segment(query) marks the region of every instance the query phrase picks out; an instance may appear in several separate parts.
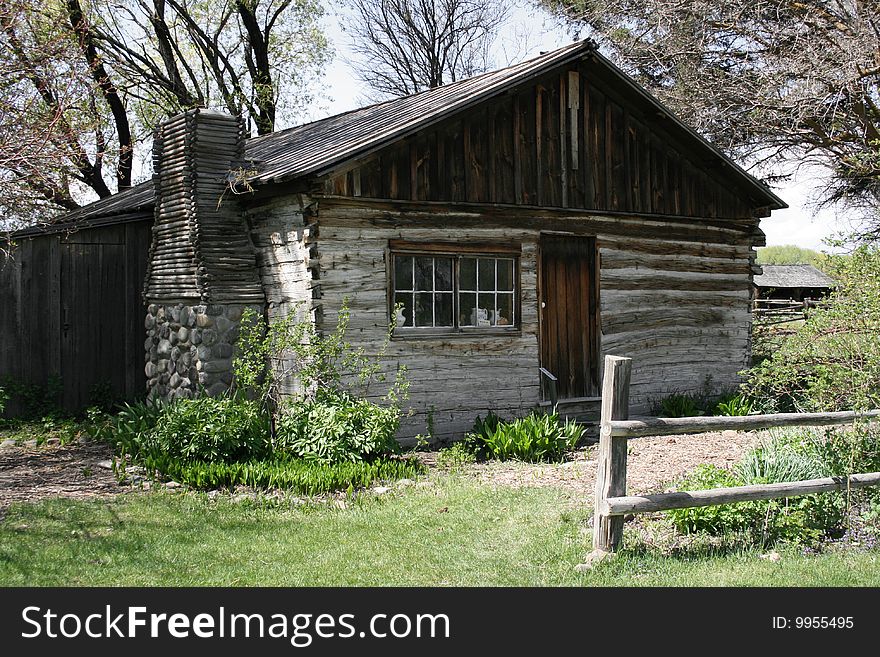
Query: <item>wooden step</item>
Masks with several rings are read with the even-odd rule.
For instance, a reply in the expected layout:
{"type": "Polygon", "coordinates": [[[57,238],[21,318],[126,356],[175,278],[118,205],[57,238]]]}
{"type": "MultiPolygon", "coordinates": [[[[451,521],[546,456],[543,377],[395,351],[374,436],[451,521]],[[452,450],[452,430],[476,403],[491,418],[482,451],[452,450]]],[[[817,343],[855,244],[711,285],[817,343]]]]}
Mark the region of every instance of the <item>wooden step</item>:
{"type": "MultiPolygon", "coordinates": [[[[600,419],[601,397],[582,397],[559,400],[556,410],[561,419],[571,419],[586,426],[588,438],[594,441],[598,440],[598,427],[600,419]]],[[[540,408],[549,410],[552,402],[546,401],[539,403],[540,408]]]]}

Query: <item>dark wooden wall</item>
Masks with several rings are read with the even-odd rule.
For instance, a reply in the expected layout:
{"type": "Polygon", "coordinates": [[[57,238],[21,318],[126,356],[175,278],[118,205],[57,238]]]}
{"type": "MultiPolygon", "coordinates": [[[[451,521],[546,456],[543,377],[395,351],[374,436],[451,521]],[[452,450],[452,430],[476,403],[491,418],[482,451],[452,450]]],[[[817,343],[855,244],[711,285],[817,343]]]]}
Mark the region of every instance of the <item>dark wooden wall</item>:
{"type": "Polygon", "coordinates": [[[59,377],[63,392],[57,401],[65,410],[76,411],[89,404],[96,386],[109,385],[116,397],[130,399],[144,395],[146,388],[144,370],[145,308],[141,294],[146,271],[152,215],[139,215],[124,223],[82,230],[69,234],[47,234],[18,240],[11,258],[0,262],[0,382],[8,378],[22,383],[46,386],[51,376],[59,377]]]}
{"type": "Polygon", "coordinates": [[[682,136],[681,130],[639,100],[627,97],[587,62],[568,67],[503,96],[496,97],[467,112],[381,150],[357,165],[326,180],[323,192],[334,195],[392,199],[514,204],[662,215],[741,219],[754,216],[759,202],[751,201],[748,190],[738,189],[736,178],[721,160],[682,136]]]}

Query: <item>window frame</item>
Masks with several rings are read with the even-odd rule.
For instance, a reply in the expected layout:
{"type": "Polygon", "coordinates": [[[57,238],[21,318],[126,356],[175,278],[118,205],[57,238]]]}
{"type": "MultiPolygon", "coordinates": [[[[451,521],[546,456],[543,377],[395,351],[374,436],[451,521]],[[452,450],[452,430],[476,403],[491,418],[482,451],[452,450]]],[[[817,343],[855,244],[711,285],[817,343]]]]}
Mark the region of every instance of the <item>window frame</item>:
{"type": "Polygon", "coordinates": [[[449,257],[453,259],[453,325],[448,327],[396,327],[392,337],[410,339],[441,337],[463,337],[520,335],[522,325],[521,244],[513,242],[417,242],[401,240],[389,240],[386,255],[387,316],[390,320],[394,310],[395,289],[395,256],[428,257],[449,257]],[[459,325],[460,262],[463,257],[509,259],[513,260],[513,311],[515,322],[508,326],[494,326],[484,327],[459,325]]]}

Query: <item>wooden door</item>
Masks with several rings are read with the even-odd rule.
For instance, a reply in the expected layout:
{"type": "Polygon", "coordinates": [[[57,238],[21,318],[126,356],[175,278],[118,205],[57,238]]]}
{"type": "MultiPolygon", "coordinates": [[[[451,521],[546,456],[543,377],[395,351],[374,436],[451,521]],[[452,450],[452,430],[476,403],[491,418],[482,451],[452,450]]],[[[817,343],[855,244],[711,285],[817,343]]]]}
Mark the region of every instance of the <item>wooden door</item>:
{"type": "Polygon", "coordinates": [[[558,378],[557,393],[560,399],[596,396],[599,390],[598,325],[598,259],[595,238],[567,236],[542,236],[540,256],[540,323],[541,365],[558,378]]]}
{"type": "Polygon", "coordinates": [[[61,371],[63,391],[63,406],[68,409],[80,409],[92,402],[91,396],[99,392],[99,386],[108,386],[117,395],[122,396],[125,391],[124,339],[126,335],[125,289],[125,250],[123,244],[93,243],[64,243],[61,247],[61,292],[60,296],[61,350],[61,371]]]}

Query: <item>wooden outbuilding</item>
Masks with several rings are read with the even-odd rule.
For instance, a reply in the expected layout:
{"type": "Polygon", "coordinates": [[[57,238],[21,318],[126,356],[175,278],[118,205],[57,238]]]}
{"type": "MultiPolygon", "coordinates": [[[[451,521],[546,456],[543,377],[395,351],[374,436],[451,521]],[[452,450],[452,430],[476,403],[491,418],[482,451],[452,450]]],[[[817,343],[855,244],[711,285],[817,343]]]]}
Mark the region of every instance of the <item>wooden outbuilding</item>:
{"type": "Polygon", "coordinates": [[[788,265],[764,264],[762,268],[762,273],[754,277],[755,294],[757,299],[772,299],[796,301],[800,302],[819,299],[828,295],[837,284],[835,280],[814,266],[807,264],[792,264],[788,265]]]}
{"type": "Polygon", "coordinates": [[[230,361],[242,309],[254,306],[271,319],[306,307],[320,330],[332,330],[344,299],[353,313],[348,338],[368,353],[378,351],[396,307],[401,308],[398,325],[385,356],[389,366],[406,365],[413,414],[405,420],[401,438],[425,432],[429,419],[438,440],[457,436],[470,428],[477,414],[520,415],[549,400],[551,378],[562,409],[585,413],[596,405],[604,353],[634,357],[631,394],[635,413],[666,393],[698,390],[709,379],[718,388],[733,386],[750,359],[750,298],[756,247],[765,244],[758,220],[786,203],[678,119],[585,40],[508,68],[258,138],[245,139],[239,120],[213,111],[193,110],[167,121],[158,131],[154,151],[154,219],[146,284],[146,374],[151,395],[188,396],[201,386],[213,393],[228,385],[230,361]]]}

